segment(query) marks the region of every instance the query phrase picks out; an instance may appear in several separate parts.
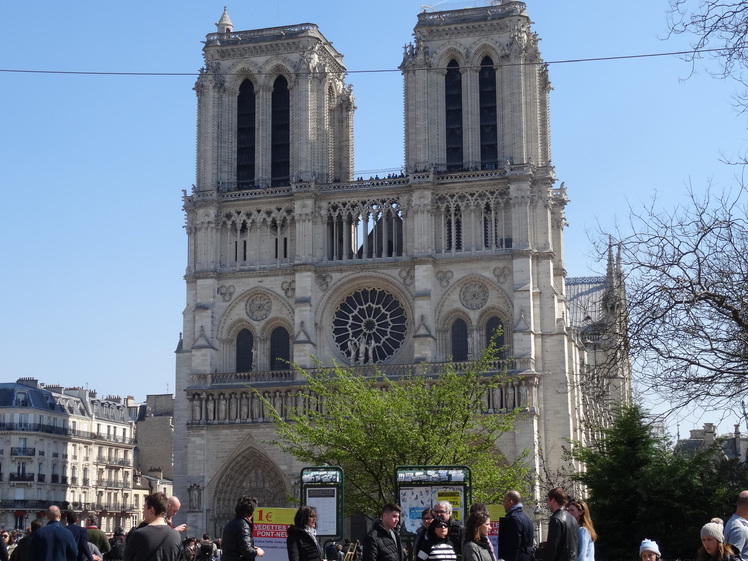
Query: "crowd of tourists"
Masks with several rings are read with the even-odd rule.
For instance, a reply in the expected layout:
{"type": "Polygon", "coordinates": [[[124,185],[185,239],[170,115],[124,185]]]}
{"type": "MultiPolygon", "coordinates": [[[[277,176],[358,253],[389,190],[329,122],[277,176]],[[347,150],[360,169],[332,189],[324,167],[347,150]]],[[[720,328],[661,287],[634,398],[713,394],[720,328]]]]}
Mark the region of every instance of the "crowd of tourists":
{"type": "MultiPolygon", "coordinates": [[[[187,528],[184,524],[175,527],[172,523],[172,517],[179,511],[180,503],[176,497],[168,498],[161,492],[146,496],[144,502],[143,523],[126,533],[124,528],[116,527],[110,538],[98,526],[98,519],[92,514],[87,516],[84,525],[80,524],[76,511],[62,512],[58,506],[52,505],[46,510],[46,525],[43,518],[34,519],[25,534],[13,536],[9,531],[0,532],[3,542],[0,546],[0,561],[184,561],[186,557],[181,534],[187,528]]],[[[191,557],[190,561],[216,561],[220,554],[200,557],[191,557]]]]}
{"type": "MultiPolygon", "coordinates": [[[[557,487],[547,492],[546,502],[551,513],[546,540],[536,545],[533,523],[525,513],[518,491],[508,491],[503,498],[504,516],[499,523],[497,549],[489,539],[492,528],[488,508],[479,502],[471,506],[464,526],[454,517],[452,503],[443,500],[422,511],[421,523],[409,548],[404,547],[400,537],[401,507],[391,502],[383,506],[380,517],[366,536],[362,549],[356,544],[347,544],[345,557],[341,544],[330,543],[324,551],[317,537],[317,510],[311,506],[303,506],[296,512],[293,524],[289,526],[286,540],[288,561],[594,561],[597,536],[586,502],[568,496],[564,489],[557,487]]],[[[208,533],[199,540],[193,537],[182,538],[186,525],[175,526],[171,520],[181,507],[177,497],[168,498],[162,493],[152,493],[145,498],[143,523],[126,534],[123,528],[117,528],[110,539],[98,528],[95,516],[86,517],[85,526],[79,524],[77,514],[72,511],[62,513],[58,506],[50,506],[46,514],[47,524],[40,519],[34,520],[25,535],[1,530],[0,561],[255,561],[266,554],[253,540],[253,518],[258,499],[248,496],[240,497],[235,507],[235,517],[224,527],[222,537],[213,541],[208,533]]],[[[717,517],[703,525],[700,532],[701,545],[695,561],[748,561],[748,490],[739,494],[735,514],[725,523],[717,517]]],[[[661,561],[661,552],[657,541],[644,538],[639,547],[639,561],[661,561]]]]}
{"type": "MultiPolygon", "coordinates": [[[[424,510],[410,550],[401,543],[399,529],[402,510],[397,504],[387,504],[382,508],[381,515],[364,541],[363,561],[489,561],[595,561],[595,543],[598,539],[586,501],[569,497],[564,488],[556,487],[547,492],[546,500],[551,516],[549,520],[546,541],[536,544],[533,523],[525,513],[520,494],[516,491],[508,491],[503,498],[504,515],[498,526],[498,551],[489,539],[491,523],[486,505],[478,503],[471,507],[464,527],[452,517],[452,504],[445,500],[424,510]]],[[[700,533],[701,545],[695,561],[748,561],[748,491],[742,491],[739,496],[735,514],[725,523],[716,517],[702,526],[700,533]]],[[[639,561],[662,561],[659,546],[654,540],[644,538],[639,549],[639,561]]],[[[289,561],[320,561],[316,559],[292,559],[289,553],[289,561]]]]}

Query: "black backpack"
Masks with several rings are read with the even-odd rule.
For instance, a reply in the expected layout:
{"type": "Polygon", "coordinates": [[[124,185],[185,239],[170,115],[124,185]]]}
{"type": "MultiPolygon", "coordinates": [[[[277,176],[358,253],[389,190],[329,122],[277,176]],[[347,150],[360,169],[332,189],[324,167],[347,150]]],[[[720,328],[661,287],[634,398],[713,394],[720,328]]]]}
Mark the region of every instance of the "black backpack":
{"type": "Polygon", "coordinates": [[[125,538],[122,536],[117,536],[109,540],[110,546],[110,552],[105,553],[103,557],[105,561],[116,561],[124,559],[125,542],[125,538]]]}
{"type": "Polygon", "coordinates": [[[202,560],[205,559],[210,560],[213,556],[213,546],[212,542],[202,542],[200,546],[198,558],[202,560]]]}

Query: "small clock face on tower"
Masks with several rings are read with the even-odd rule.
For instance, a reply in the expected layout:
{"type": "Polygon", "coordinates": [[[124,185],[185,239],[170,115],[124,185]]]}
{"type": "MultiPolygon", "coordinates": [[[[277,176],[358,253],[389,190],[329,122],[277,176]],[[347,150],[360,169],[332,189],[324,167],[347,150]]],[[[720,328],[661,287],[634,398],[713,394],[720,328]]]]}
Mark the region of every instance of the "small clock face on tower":
{"type": "Polygon", "coordinates": [[[347,296],[339,305],[333,320],[333,337],[338,348],[349,360],[351,364],[377,364],[390,358],[402,347],[407,329],[407,321],[404,308],[393,295],[384,290],[376,289],[361,289],[347,296]]]}

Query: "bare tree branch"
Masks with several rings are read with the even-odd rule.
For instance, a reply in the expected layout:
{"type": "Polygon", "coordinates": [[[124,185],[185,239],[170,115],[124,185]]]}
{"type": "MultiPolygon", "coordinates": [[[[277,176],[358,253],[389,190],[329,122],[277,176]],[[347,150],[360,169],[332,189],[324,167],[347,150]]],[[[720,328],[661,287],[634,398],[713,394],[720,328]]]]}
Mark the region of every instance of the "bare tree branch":
{"type": "Polygon", "coordinates": [[[688,204],[677,208],[671,213],[659,211],[652,205],[631,212],[628,228],[630,232],[612,237],[619,247],[621,264],[626,274],[628,337],[623,339],[631,356],[636,378],[650,391],[654,391],[678,408],[696,402],[709,409],[721,409],[739,404],[748,392],[748,220],[746,210],[748,191],[742,187],[737,191],[715,195],[709,189],[702,198],[690,191],[688,204]]]}
{"type": "Polygon", "coordinates": [[[741,86],[741,90],[735,94],[735,107],[742,112],[748,110],[748,45],[748,1],[708,0],[670,0],[670,10],[668,14],[669,31],[671,35],[689,35],[693,37],[691,44],[693,52],[685,57],[693,65],[700,56],[699,51],[707,49],[720,49],[712,56],[719,62],[719,70],[711,74],[723,78],[734,78],[741,86]]]}

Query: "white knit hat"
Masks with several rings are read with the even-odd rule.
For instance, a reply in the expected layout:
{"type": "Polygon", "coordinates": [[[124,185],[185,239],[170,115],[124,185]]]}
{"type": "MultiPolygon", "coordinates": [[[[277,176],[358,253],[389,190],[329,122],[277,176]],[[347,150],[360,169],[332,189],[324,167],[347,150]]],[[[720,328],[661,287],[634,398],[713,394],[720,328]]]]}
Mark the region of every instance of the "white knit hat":
{"type": "Polygon", "coordinates": [[[655,541],[645,538],[641,543],[639,553],[640,559],[643,552],[647,551],[652,552],[656,554],[658,558],[662,556],[661,555],[658,545],[655,541]]]}
{"type": "Polygon", "coordinates": [[[718,518],[713,518],[710,522],[704,525],[701,530],[700,535],[702,537],[707,536],[711,537],[721,543],[723,543],[724,538],[723,537],[724,524],[722,519],[718,518]]]}

